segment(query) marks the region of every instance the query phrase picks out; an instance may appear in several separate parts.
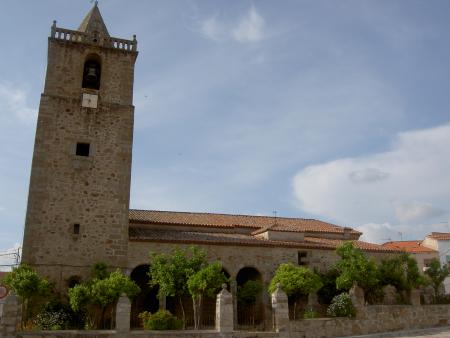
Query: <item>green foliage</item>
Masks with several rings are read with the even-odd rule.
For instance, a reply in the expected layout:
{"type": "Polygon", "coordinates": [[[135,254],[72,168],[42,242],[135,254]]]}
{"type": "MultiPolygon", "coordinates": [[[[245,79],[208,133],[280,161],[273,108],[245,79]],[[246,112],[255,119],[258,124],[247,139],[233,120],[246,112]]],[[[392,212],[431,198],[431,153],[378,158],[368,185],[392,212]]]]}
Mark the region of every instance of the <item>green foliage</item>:
{"type": "Polygon", "coordinates": [[[69,329],[73,327],[76,327],[79,322],[78,316],[72,311],[70,307],[61,303],[57,302],[51,302],[46,304],[33,321],[34,325],[38,328],[42,330],[54,330],[69,329]]]}
{"type": "Polygon", "coordinates": [[[22,327],[32,315],[33,310],[39,300],[51,294],[52,286],[48,280],[39,276],[31,267],[25,264],[22,264],[18,267],[13,269],[2,281],[2,283],[17,294],[23,300],[22,305],[22,327]]]}
{"type": "Polygon", "coordinates": [[[187,249],[174,248],[170,254],[161,253],[161,254],[150,253],[150,259],[151,267],[150,269],[151,285],[159,285],[159,296],[175,296],[179,297],[187,294],[188,292],[187,282],[189,277],[201,269],[206,265],[206,252],[195,246],[193,246],[187,249]]]}
{"type": "Polygon", "coordinates": [[[319,313],[313,310],[305,310],[303,317],[305,319],[310,319],[317,318],[319,317],[319,313]]]}
{"type": "Polygon", "coordinates": [[[339,273],[337,269],[334,268],[320,275],[323,286],[318,290],[317,294],[320,304],[330,304],[333,298],[340,293],[336,286],[336,280],[339,276],[339,273]]]}
{"type": "Polygon", "coordinates": [[[146,311],[139,314],[139,317],[142,321],[145,330],[180,330],[183,326],[183,322],[172,315],[169,311],[165,310],[158,310],[156,313],[152,314],[146,311]]]}
{"type": "Polygon", "coordinates": [[[135,296],[139,293],[140,289],[135,283],[126,276],[118,270],[111,273],[107,278],[103,279],[94,279],[90,284],[90,291],[89,293],[91,302],[98,305],[103,308],[116,301],[117,301],[122,294],[126,294],[129,298],[133,298],[135,296]]]}
{"type": "Polygon", "coordinates": [[[85,283],[76,285],[68,291],[70,307],[77,313],[87,313],[91,322],[94,322],[93,318],[97,309],[101,309],[101,314],[100,325],[104,325],[104,317],[106,308],[116,302],[123,293],[130,298],[132,298],[139,293],[140,289],[131,279],[123,274],[118,270],[110,273],[106,276],[102,273],[107,270],[105,269],[101,265],[98,271],[94,268],[93,278],[85,283]]]}
{"type": "Polygon", "coordinates": [[[340,273],[336,280],[337,289],[342,290],[348,290],[356,283],[365,290],[366,296],[370,291],[374,291],[378,289],[377,287],[379,282],[378,277],[377,267],[373,259],[367,258],[361,250],[354,247],[352,242],[347,242],[337,248],[336,252],[342,258],[337,262],[336,267],[340,273]]]}
{"type": "Polygon", "coordinates": [[[356,310],[354,306],[348,293],[341,293],[333,298],[333,299],[327,310],[327,315],[333,317],[356,317],[356,310]]]}
{"type": "Polygon", "coordinates": [[[277,284],[279,283],[281,288],[288,296],[303,295],[307,295],[318,290],[322,287],[322,282],[320,276],[310,270],[306,267],[300,266],[296,266],[291,263],[286,263],[279,266],[274,275],[269,286],[269,292],[273,293],[276,289],[277,284]]]}
{"type": "Polygon", "coordinates": [[[189,292],[194,299],[202,295],[205,295],[211,297],[215,297],[218,291],[223,283],[227,282],[227,278],[225,276],[222,271],[222,266],[220,262],[215,262],[208,265],[195,273],[189,277],[188,282],[188,288],[189,292]]]}
{"type": "Polygon", "coordinates": [[[181,297],[189,293],[188,286],[188,279],[197,272],[206,266],[206,252],[195,245],[184,250],[179,248],[174,248],[170,254],[161,253],[161,254],[150,253],[150,269],[149,274],[150,278],[150,284],[153,286],[159,285],[159,289],[158,293],[159,297],[168,296],[173,296],[177,298],[181,307],[184,324],[185,320],[185,313],[181,297]]]}
{"type": "Polygon", "coordinates": [[[38,295],[43,296],[50,294],[52,287],[48,280],[39,276],[32,268],[25,264],[21,264],[19,267],[15,268],[3,279],[2,283],[15,292],[19,296],[26,300],[38,295]]]}
{"type": "Polygon", "coordinates": [[[215,297],[218,290],[220,289],[221,285],[227,281],[227,279],[222,271],[222,267],[220,262],[215,262],[204,267],[189,277],[187,283],[189,292],[192,297],[194,309],[194,324],[196,329],[198,329],[200,325],[201,312],[202,300],[203,296],[215,297]]]}
{"type": "Polygon", "coordinates": [[[99,262],[95,263],[91,270],[91,278],[94,279],[105,279],[107,278],[109,274],[108,271],[108,267],[106,263],[102,262],[99,262]]]}
{"type": "Polygon", "coordinates": [[[439,298],[439,290],[441,286],[441,285],[445,279],[450,273],[448,267],[444,265],[441,266],[439,260],[435,258],[430,263],[427,270],[426,269],[425,273],[428,277],[430,283],[434,290],[435,295],[435,302],[437,302],[439,298]]]}
{"type": "Polygon", "coordinates": [[[399,294],[403,291],[410,292],[412,288],[417,288],[425,284],[425,279],[420,273],[415,259],[408,254],[404,253],[382,261],[378,269],[378,274],[380,283],[382,286],[389,285],[395,286],[399,294]]]}
{"type": "Polygon", "coordinates": [[[243,285],[238,287],[237,292],[237,296],[238,302],[251,305],[251,304],[255,304],[257,300],[259,295],[261,294],[263,287],[261,282],[257,280],[249,280],[243,285]]]}

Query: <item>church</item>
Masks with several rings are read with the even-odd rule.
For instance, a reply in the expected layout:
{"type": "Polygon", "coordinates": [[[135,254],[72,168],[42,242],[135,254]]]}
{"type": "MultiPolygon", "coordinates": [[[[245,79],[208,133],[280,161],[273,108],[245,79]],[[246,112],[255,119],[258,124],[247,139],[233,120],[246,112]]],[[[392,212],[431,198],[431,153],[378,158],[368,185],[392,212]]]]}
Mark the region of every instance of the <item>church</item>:
{"type": "MultiPolygon", "coordinates": [[[[62,291],[87,278],[92,265],[98,262],[105,262],[113,269],[121,269],[141,286],[142,292],[133,302],[132,321],[137,322],[137,313],[144,310],[154,311],[159,307],[165,307],[177,313],[176,305],[169,299],[156,299],[156,291],[148,287],[149,252],[169,252],[176,246],[183,248],[196,245],[204,249],[211,260],[220,260],[225,273],[230,277],[232,294],[248,280],[260,280],[266,288],[279,264],[289,262],[325,272],[337,259],[334,249],[345,241],[350,241],[370,255],[378,259],[398,251],[378,245],[359,241],[361,233],[351,228],[311,219],[151,210],[134,210],[129,208],[134,116],[133,95],[134,68],[138,53],[136,36],[129,40],[110,36],[96,3],[76,30],[62,28],[53,23],[48,41],[48,60],[44,88],[40,102],[31,173],[23,246],[22,262],[31,265],[42,275],[54,282],[57,290],[62,291]]],[[[262,327],[270,325],[270,302],[268,294],[264,289],[253,323],[262,327]]],[[[237,324],[246,325],[245,311],[240,311],[235,301],[237,324]]]]}

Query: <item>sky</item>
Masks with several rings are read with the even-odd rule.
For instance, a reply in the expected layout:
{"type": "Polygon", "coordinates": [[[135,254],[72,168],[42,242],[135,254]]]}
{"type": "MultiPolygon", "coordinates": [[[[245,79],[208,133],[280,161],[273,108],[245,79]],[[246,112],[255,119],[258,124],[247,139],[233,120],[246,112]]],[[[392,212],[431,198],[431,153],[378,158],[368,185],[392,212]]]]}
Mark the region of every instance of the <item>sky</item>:
{"type": "MultiPolygon", "coordinates": [[[[136,64],[134,93],[135,119],[131,197],[131,208],[261,215],[272,215],[275,210],[280,217],[315,218],[364,231],[363,239],[379,243],[391,240],[421,239],[430,231],[449,231],[450,208],[450,42],[450,1],[382,0],[343,0],[223,1],[167,0],[139,1],[100,0],[99,6],[111,36],[128,39],[137,34],[139,56],[136,64]]],[[[53,19],[58,27],[76,29],[93,4],[88,0],[0,0],[0,150],[0,252],[15,249],[22,239],[37,113],[46,71],[47,40],[53,19]]]]}

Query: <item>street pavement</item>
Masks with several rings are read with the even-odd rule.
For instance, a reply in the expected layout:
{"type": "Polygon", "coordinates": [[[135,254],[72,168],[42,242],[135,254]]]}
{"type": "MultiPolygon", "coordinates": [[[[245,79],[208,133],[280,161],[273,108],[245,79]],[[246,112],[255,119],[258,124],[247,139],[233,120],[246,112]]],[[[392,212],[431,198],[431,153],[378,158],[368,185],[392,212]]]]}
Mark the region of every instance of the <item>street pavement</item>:
{"type": "Polygon", "coordinates": [[[346,337],[349,338],[390,338],[402,337],[421,338],[429,337],[434,338],[450,338],[450,326],[445,326],[447,327],[442,327],[429,329],[402,331],[386,333],[381,333],[377,334],[346,337]]]}

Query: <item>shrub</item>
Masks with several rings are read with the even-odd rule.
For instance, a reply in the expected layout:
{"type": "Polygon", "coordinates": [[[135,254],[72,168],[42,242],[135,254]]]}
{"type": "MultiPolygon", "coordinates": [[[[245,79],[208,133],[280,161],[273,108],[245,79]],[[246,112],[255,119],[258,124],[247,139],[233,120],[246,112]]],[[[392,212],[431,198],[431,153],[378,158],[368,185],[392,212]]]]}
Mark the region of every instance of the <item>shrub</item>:
{"type": "Polygon", "coordinates": [[[310,319],[317,318],[319,317],[319,313],[311,309],[309,310],[305,310],[303,317],[305,319],[310,319]]]}
{"type": "Polygon", "coordinates": [[[44,330],[57,330],[66,329],[70,320],[70,316],[63,309],[55,310],[45,309],[39,313],[36,317],[33,322],[39,329],[44,330]]]}
{"type": "Polygon", "coordinates": [[[348,293],[342,293],[334,297],[330,305],[327,310],[327,315],[334,317],[355,317],[356,313],[356,310],[354,306],[348,293]]]}
{"type": "Polygon", "coordinates": [[[169,311],[165,310],[158,310],[156,313],[152,314],[146,311],[139,314],[139,317],[142,321],[145,330],[179,330],[183,328],[183,321],[179,319],[172,315],[169,311]]]}
{"type": "Polygon", "coordinates": [[[71,309],[69,305],[56,301],[46,304],[38,314],[33,321],[33,324],[37,327],[42,330],[55,330],[66,329],[79,328],[84,326],[84,320],[83,316],[76,313],[71,309]]]}

